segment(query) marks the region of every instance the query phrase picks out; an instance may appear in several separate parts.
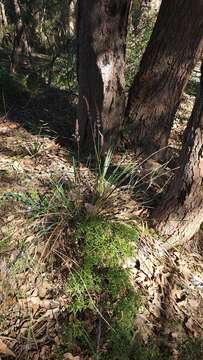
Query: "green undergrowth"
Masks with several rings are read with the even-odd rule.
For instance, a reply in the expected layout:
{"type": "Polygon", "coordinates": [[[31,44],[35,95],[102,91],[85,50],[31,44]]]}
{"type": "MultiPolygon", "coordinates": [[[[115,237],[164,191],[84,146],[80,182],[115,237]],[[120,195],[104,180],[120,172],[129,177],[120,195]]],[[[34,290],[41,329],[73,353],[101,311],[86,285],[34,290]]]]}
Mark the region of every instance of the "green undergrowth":
{"type": "MultiPolygon", "coordinates": [[[[64,354],[69,352],[75,355],[82,354],[84,359],[107,360],[156,360],[169,359],[169,357],[161,354],[155,341],[145,346],[135,331],[135,321],[138,313],[143,306],[141,295],[133,285],[130,264],[132,258],[136,258],[140,232],[139,227],[130,221],[122,222],[111,216],[111,204],[117,195],[116,186],[121,187],[123,179],[134,174],[134,168],[129,167],[120,171],[118,167],[109,176],[108,172],[111,162],[111,152],[107,158],[96,179],[93,191],[87,194],[78,181],[79,175],[76,170],[75,181],[72,177],[66,181],[52,180],[44,193],[40,193],[36,190],[22,193],[12,192],[5,193],[0,200],[3,207],[5,202],[10,202],[25,214],[25,228],[20,235],[21,240],[18,244],[19,257],[9,269],[12,279],[17,279],[20,273],[26,270],[33,271],[41,271],[37,258],[32,256],[38,249],[45,265],[57,266],[57,271],[60,272],[60,260],[66,258],[66,249],[68,254],[67,263],[71,264],[64,276],[64,285],[63,289],[69,300],[66,306],[66,321],[63,317],[63,327],[62,344],[55,347],[56,359],[60,360],[64,359],[64,354]],[[87,204],[94,207],[98,212],[94,215],[85,208],[87,204]],[[27,224],[33,236],[31,242],[26,239],[27,224]],[[109,214],[101,216],[103,207],[109,214]]],[[[9,245],[6,243],[2,243],[2,249],[9,245]]],[[[11,240],[5,237],[2,242],[11,240]]]]}
{"type": "Polygon", "coordinates": [[[81,256],[80,264],[76,265],[76,262],[67,280],[66,287],[66,292],[71,296],[71,302],[68,310],[70,315],[69,322],[66,324],[64,332],[64,342],[65,346],[64,351],[76,352],[79,346],[86,359],[90,356],[96,359],[116,360],[141,359],[145,360],[150,359],[158,359],[157,349],[151,348],[145,351],[141,344],[139,346],[134,333],[134,322],[141,303],[140,295],[135,290],[132,284],[130,268],[127,265],[127,260],[136,255],[139,233],[138,229],[127,224],[116,222],[112,222],[96,217],[92,217],[85,220],[78,225],[75,232],[75,238],[81,247],[81,256]]]}
{"type": "Polygon", "coordinates": [[[91,355],[95,358],[109,359],[111,353],[111,359],[116,359],[123,354],[123,359],[128,359],[128,354],[131,348],[133,339],[133,324],[139,305],[139,296],[134,290],[131,281],[130,271],[128,267],[124,267],[125,262],[136,253],[136,249],[139,233],[137,229],[122,223],[112,222],[96,217],[87,218],[77,226],[75,233],[75,240],[81,245],[81,256],[80,265],[74,266],[69,276],[65,287],[66,293],[70,295],[71,301],[69,308],[69,312],[73,317],[71,322],[66,330],[66,350],[73,351],[77,348],[78,344],[83,344],[83,351],[87,356],[91,355]]]}
{"type": "Polygon", "coordinates": [[[139,231],[137,228],[120,222],[108,221],[98,217],[91,217],[84,220],[77,225],[74,236],[76,242],[80,244],[80,260],[75,262],[67,279],[65,289],[71,300],[68,309],[69,318],[64,326],[63,341],[64,345],[56,349],[57,359],[63,359],[64,352],[70,352],[77,355],[79,348],[85,359],[120,360],[136,359],[145,360],[152,360],[165,359],[160,355],[157,345],[150,344],[146,348],[135,334],[134,323],[139,309],[142,305],[141,296],[135,289],[132,283],[130,268],[127,266],[127,262],[131,257],[136,256],[139,231]]]}
{"type": "Polygon", "coordinates": [[[27,193],[8,192],[4,193],[0,199],[0,203],[6,201],[13,200],[20,203],[26,207],[26,211],[28,216],[32,220],[42,219],[44,224],[48,222],[54,224],[61,219],[67,220],[75,216],[79,210],[79,198],[80,196],[76,189],[74,189],[74,196],[72,199],[71,182],[66,190],[61,182],[55,183],[54,181],[50,183],[50,187],[45,194],[41,194],[35,190],[25,192],[27,193]]]}
{"type": "Polygon", "coordinates": [[[63,359],[63,354],[69,352],[75,355],[81,352],[85,359],[106,360],[160,360],[169,359],[168,353],[161,353],[155,341],[145,345],[135,332],[134,322],[142,304],[141,294],[133,287],[131,271],[127,261],[136,256],[139,236],[139,229],[128,224],[115,221],[110,221],[97,216],[85,218],[77,224],[74,233],[75,242],[79,245],[79,256],[77,260],[73,260],[71,269],[65,285],[65,290],[70,298],[70,303],[68,306],[68,320],[65,321],[63,336],[63,345],[56,349],[56,354],[58,359],[63,359]]]}
{"type": "Polygon", "coordinates": [[[145,20],[144,29],[139,32],[136,35],[132,26],[130,28],[127,35],[126,61],[125,77],[126,79],[126,89],[129,89],[133,82],[133,81],[136,71],[138,71],[141,59],[150,39],[153,29],[156,17],[156,14],[152,14],[145,20]]]}
{"type": "MultiPolygon", "coordinates": [[[[25,193],[6,192],[0,199],[0,205],[10,201],[14,209],[16,204],[20,210],[24,210],[29,224],[33,225],[35,235],[32,239],[32,244],[26,240],[26,226],[23,231],[18,244],[17,244],[19,255],[13,264],[9,264],[9,274],[13,277],[3,293],[16,293],[16,288],[12,289],[13,279],[17,281],[19,274],[26,270],[33,271],[40,270],[39,263],[37,268],[30,248],[43,244],[49,255],[58,254],[58,247],[54,250],[54,245],[58,242],[67,247],[68,259],[69,266],[64,277],[64,291],[68,296],[69,301],[66,307],[66,320],[62,319],[63,332],[60,345],[55,347],[56,360],[64,360],[64,354],[69,352],[75,356],[82,354],[84,359],[105,360],[170,360],[169,348],[159,348],[161,334],[155,339],[150,339],[149,344],[143,344],[134,326],[137,315],[143,307],[142,295],[133,286],[131,271],[129,264],[131,258],[136,258],[140,232],[139,227],[129,221],[124,223],[117,220],[110,220],[98,215],[91,215],[85,211],[85,200],[76,184],[69,181],[65,183],[52,181],[46,193],[40,194],[35,190],[25,193]]],[[[4,254],[14,240],[13,229],[5,229],[0,243],[0,253],[4,254]]],[[[198,344],[186,344],[180,352],[184,355],[180,359],[193,359],[200,352],[198,344]]],[[[103,181],[99,198],[103,199],[104,194],[109,194],[110,185],[105,183],[106,176],[99,181],[103,181]]],[[[57,271],[61,272],[59,262],[52,261],[51,266],[57,265],[57,271]]],[[[42,252],[44,261],[48,258],[46,252],[42,252]]],[[[95,196],[87,201],[93,201],[95,196]]],[[[61,253],[65,260],[65,253],[61,253]]]]}

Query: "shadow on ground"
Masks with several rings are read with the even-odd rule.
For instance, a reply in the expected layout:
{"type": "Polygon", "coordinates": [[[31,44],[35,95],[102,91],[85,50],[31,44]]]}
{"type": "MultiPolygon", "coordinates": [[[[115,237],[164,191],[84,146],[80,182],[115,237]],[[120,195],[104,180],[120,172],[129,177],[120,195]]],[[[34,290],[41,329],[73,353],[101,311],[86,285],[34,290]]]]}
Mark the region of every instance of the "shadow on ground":
{"type": "Polygon", "coordinates": [[[53,138],[56,138],[59,143],[64,146],[70,146],[72,141],[72,135],[74,131],[74,127],[76,112],[75,96],[66,91],[59,90],[54,88],[47,88],[38,95],[32,98],[28,99],[25,98],[25,103],[23,104],[17,101],[10,106],[6,116],[8,120],[16,122],[34,135],[46,135],[53,138]]]}
{"type": "Polygon", "coordinates": [[[32,62],[32,66],[28,65],[22,68],[17,75],[9,75],[9,49],[0,49],[0,116],[17,123],[34,135],[45,135],[56,139],[62,146],[70,146],[73,138],[72,137],[74,127],[76,112],[77,95],[70,90],[64,90],[46,85],[45,80],[41,74],[49,66],[48,58],[33,57],[32,62]]]}

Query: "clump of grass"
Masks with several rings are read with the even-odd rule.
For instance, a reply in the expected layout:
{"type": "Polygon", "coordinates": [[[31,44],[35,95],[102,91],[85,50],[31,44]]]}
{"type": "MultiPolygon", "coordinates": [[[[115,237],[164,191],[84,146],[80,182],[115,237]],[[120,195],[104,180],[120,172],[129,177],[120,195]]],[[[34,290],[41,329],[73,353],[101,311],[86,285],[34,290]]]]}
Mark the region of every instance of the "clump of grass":
{"type": "Polygon", "coordinates": [[[92,202],[94,214],[101,215],[112,215],[112,210],[115,201],[118,197],[118,190],[132,191],[136,185],[136,171],[138,167],[138,163],[132,164],[124,164],[125,157],[121,162],[113,167],[113,153],[112,149],[109,149],[106,154],[104,158],[98,157],[98,169],[97,173],[92,194],[92,202]]]}
{"type": "Polygon", "coordinates": [[[44,138],[40,137],[41,133],[41,128],[40,131],[35,136],[32,140],[28,140],[25,136],[23,136],[20,132],[17,136],[19,142],[20,148],[21,151],[23,155],[27,155],[33,158],[37,157],[42,151],[44,147],[43,139],[44,138]]]}
{"type": "Polygon", "coordinates": [[[40,154],[43,149],[43,144],[41,140],[37,138],[36,137],[33,141],[25,142],[21,145],[26,155],[29,155],[31,157],[35,157],[40,154]]]}
{"type": "Polygon", "coordinates": [[[55,222],[59,220],[59,218],[66,218],[66,221],[74,216],[79,210],[80,198],[79,189],[74,188],[73,192],[72,189],[73,185],[70,180],[69,187],[65,189],[62,183],[58,182],[57,183],[53,182],[51,184],[51,189],[44,194],[41,194],[34,190],[26,193],[7,192],[3,195],[2,200],[6,200],[13,199],[23,204],[27,207],[27,211],[30,218],[34,220],[46,219],[55,222]]]}
{"type": "Polygon", "coordinates": [[[73,185],[71,180],[65,188],[63,183],[57,182],[58,183],[52,182],[50,186],[51,187],[45,194],[41,194],[35,191],[24,193],[6,192],[3,197],[4,200],[13,200],[18,202],[22,205],[20,211],[24,211],[27,216],[28,222],[27,226],[35,230],[36,237],[35,242],[44,241],[44,249],[42,257],[48,257],[57,244],[61,241],[63,242],[66,236],[67,230],[72,228],[76,219],[80,218],[81,206],[81,202],[80,189],[73,185]]]}

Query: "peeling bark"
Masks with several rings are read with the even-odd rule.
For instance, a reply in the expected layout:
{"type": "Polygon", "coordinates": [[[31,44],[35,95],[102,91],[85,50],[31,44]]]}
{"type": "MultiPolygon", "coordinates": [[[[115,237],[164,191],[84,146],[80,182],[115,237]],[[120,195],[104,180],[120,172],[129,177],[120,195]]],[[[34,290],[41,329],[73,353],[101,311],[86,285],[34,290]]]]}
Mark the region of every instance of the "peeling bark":
{"type": "Polygon", "coordinates": [[[192,114],[189,120],[185,133],[183,146],[180,158],[180,167],[170,188],[166,196],[164,201],[161,205],[155,212],[154,216],[157,223],[157,228],[160,232],[162,234],[168,238],[168,247],[183,243],[192,238],[199,229],[201,224],[203,221],[203,64],[201,70],[201,77],[200,90],[195,103],[192,114]]]}
{"type": "Polygon", "coordinates": [[[137,147],[141,147],[146,153],[151,153],[167,146],[174,116],[178,107],[182,92],[197,61],[200,57],[203,45],[203,0],[191,0],[163,0],[160,9],[156,23],[149,43],[141,61],[139,72],[135,77],[134,82],[130,90],[126,114],[127,120],[131,126],[132,139],[137,147]]]}
{"type": "Polygon", "coordinates": [[[92,137],[96,130],[102,132],[102,147],[104,151],[111,142],[114,142],[124,117],[125,98],[124,89],[125,44],[127,31],[128,17],[131,0],[106,1],[98,0],[80,0],[78,4],[78,65],[79,99],[78,114],[80,129],[80,134],[81,144],[88,148],[92,141],[92,137]]]}

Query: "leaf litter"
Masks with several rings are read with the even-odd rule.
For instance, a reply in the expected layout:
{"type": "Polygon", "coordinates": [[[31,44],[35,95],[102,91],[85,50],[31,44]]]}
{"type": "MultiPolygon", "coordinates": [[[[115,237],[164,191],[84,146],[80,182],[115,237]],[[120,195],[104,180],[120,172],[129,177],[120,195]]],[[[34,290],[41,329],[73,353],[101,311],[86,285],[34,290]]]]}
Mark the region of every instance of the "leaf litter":
{"type": "MultiPolygon", "coordinates": [[[[69,229],[66,230],[66,235],[58,234],[57,243],[50,244],[49,260],[45,258],[44,245],[38,241],[34,230],[28,221],[22,205],[14,200],[9,194],[39,193],[42,199],[49,190],[50,180],[68,182],[74,175],[71,157],[66,150],[53,139],[31,135],[21,127],[10,121],[4,119],[0,124],[1,137],[0,142],[0,176],[1,180],[0,191],[1,198],[0,243],[0,355],[8,356],[18,359],[56,359],[54,348],[62,343],[62,325],[67,316],[67,310],[70,300],[64,290],[64,280],[67,275],[67,259],[75,258],[72,250],[69,229]],[[30,148],[34,142],[39,142],[40,146],[30,148]],[[66,257],[66,264],[60,259],[66,257]],[[4,201],[5,193],[9,201],[4,201]],[[63,256],[56,256],[58,251],[63,256]]],[[[163,240],[147,230],[145,223],[147,216],[147,211],[131,194],[116,189],[117,194],[111,210],[112,216],[119,219],[131,218],[140,228],[140,237],[137,258],[129,260],[126,266],[131,268],[134,287],[142,294],[142,304],[135,320],[134,327],[135,334],[146,344],[152,338],[156,339],[157,343],[164,338],[171,353],[171,358],[176,359],[179,355],[179,344],[186,339],[200,339],[203,335],[203,290],[202,261],[203,253],[198,249],[202,239],[202,233],[184,247],[166,250],[163,240]]],[[[85,166],[81,164],[80,168],[84,190],[88,179],[90,190],[94,174],[85,166]]],[[[86,358],[79,351],[77,355],[67,352],[63,354],[63,360],[81,360],[86,358]]],[[[84,202],[87,213],[92,213],[96,211],[95,206],[88,202],[88,194],[84,194],[87,198],[84,202]]],[[[127,161],[135,161],[134,155],[129,152],[126,157],[127,161]]],[[[177,124],[174,128],[174,138],[176,142],[177,124]]],[[[118,155],[115,162],[120,160],[118,155]]],[[[72,266],[71,260],[68,267],[72,266]]]]}

